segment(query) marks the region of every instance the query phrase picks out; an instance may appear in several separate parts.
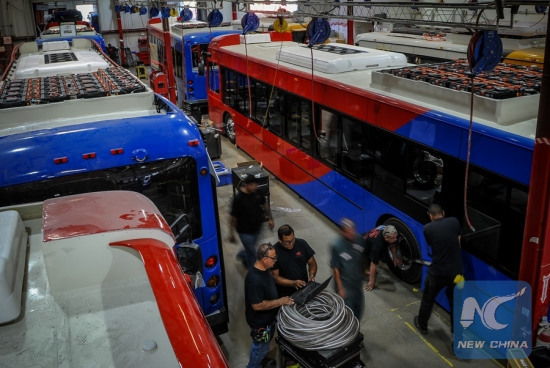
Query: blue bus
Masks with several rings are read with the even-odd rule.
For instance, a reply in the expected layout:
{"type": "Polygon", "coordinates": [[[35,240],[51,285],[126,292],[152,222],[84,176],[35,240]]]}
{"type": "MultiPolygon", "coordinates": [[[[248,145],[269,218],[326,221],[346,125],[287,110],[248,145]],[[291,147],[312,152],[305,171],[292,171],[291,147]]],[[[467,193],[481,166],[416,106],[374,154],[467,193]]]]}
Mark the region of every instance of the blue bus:
{"type": "Polygon", "coordinates": [[[67,41],[40,44],[36,42],[21,43],[14,51],[14,57],[0,82],[0,152],[2,171],[0,175],[0,207],[82,193],[110,190],[129,190],[141,193],[152,200],[170,225],[177,240],[174,249],[183,271],[190,276],[194,292],[215,334],[226,333],[228,320],[226,288],[216,195],[216,177],[198,127],[172,103],[158,95],[128,71],[114,63],[89,39],[73,39],[71,43],[67,41]]]}
{"type": "Polygon", "coordinates": [[[85,38],[90,39],[98,43],[106,53],[107,49],[102,35],[95,30],[88,22],[80,20],[81,21],[69,22],[51,22],[47,24],[45,29],[35,41],[41,46],[44,42],[59,41],[63,40],[70,41],[75,38],[85,38]]]}
{"type": "MultiPolygon", "coordinates": [[[[206,22],[198,21],[176,22],[171,24],[169,30],[165,31],[159,18],[152,18],[147,27],[151,53],[151,69],[167,73],[169,88],[175,90],[175,95],[170,95],[170,99],[185,111],[190,113],[199,124],[202,116],[208,112],[205,69],[205,59],[204,55],[207,51],[210,41],[214,38],[221,35],[242,33],[242,31],[233,28],[229,25],[223,25],[219,27],[210,28],[206,22]],[[170,44],[170,54],[165,50],[168,43],[170,44]]],[[[211,79],[216,80],[217,70],[211,68],[210,72],[214,74],[211,79]]]]}

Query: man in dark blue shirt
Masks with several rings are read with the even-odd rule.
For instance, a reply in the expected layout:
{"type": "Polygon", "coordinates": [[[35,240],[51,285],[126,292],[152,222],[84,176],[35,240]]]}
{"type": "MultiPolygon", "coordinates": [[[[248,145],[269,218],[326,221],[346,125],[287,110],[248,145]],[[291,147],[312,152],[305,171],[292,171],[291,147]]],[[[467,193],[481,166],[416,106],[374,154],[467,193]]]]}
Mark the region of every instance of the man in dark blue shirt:
{"type": "Polygon", "coordinates": [[[429,208],[428,212],[431,222],[425,225],[423,231],[426,240],[432,251],[432,262],[429,268],[425,281],[424,291],[421,302],[419,313],[414,319],[414,324],[422,334],[428,334],[427,324],[430,317],[435,299],[440,291],[446,287],[446,295],[450,303],[451,329],[453,321],[452,317],[454,282],[456,276],[463,273],[460,248],[461,228],[459,221],[455,217],[446,218],[443,210],[439,204],[432,204],[429,208]]]}

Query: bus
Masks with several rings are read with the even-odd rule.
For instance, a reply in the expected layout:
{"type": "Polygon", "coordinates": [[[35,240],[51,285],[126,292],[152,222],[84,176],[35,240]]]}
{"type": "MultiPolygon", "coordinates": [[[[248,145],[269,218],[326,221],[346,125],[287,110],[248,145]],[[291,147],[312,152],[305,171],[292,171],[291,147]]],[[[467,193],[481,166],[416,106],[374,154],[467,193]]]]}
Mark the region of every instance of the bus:
{"type": "Polygon", "coordinates": [[[417,64],[438,62],[445,61],[467,57],[467,44],[459,43],[454,43],[443,35],[439,33],[410,34],[404,33],[382,32],[370,32],[357,35],[355,39],[355,44],[361,46],[369,48],[378,49],[402,53],[406,55],[409,62],[417,64]]]}
{"type": "Polygon", "coordinates": [[[208,23],[200,21],[174,22],[169,26],[169,30],[165,31],[160,18],[152,18],[148,23],[147,28],[150,46],[151,69],[167,73],[169,89],[175,90],[175,98],[171,98],[172,102],[186,111],[199,123],[203,114],[208,112],[206,88],[206,81],[203,52],[205,53],[212,38],[226,34],[235,34],[243,32],[232,28],[230,24],[212,28],[208,27],[208,23]],[[167,58],[166,47],[168,41],[171,51],[171,58],[167,58]]]}
{"type": "MultiPolygon", "coordinates": [[[[467,51],[471,36],[467,34],[434,32],[411,33],[389,32],[369,32],[357,35],[355,39],[355,45],[371,48],[402,53],[406,55],[410,63],[418,64],[442,62],[462,58],[467,58],[467,51]]],[[[536,65],[542,68],[544,52],[544,42],[545,38],[540,35],[533,35],[529,36],[500,34],[503,47],[503,62],[524,65],[536,65]]]]}
{"type": "MultiPolygon", "coordinates": [[[[404,261],[402,269],[394,268],[389,251],[385,258],[389,268],[404,281],[416,284],[424,275],[426,262],[431,259],[422,231],[429,219],[427,209],[432,202],[440,203],[448,216],[456,216],[463,225],[462,246],[465,277],[470,280],[502,280],[517,279],[520,263],[542,71],[536,67],[499,65],[499,73],[507,77],[508,83],[491,73],[479,78],[475,96],[469,94],[470,78],[463,74],[470,69],[465,60],[434,65],[410,65],[403,54],[343,44],[327,44],[310,47],[291,42],[249,42],[245,47],[235,35],[215,38],[210,45],[207,66],[219,68],[219,81],[209,84],[221,87],[208,90],[209,116],[215,126],[233,126],[237,145],[336,224],[343,217],[352,218],[362,233],[382,224],[394,224],[399,232],[399,249],[404,261]],[[469,120],[471,98],[474,105],[471,131],[469,120]],[[465,180],[468,186],[466,200],[464,194],[465,180]],[[471,133],[471,147],[467,144],[471,133]]],[[[449,306],[441,294],[438,301],[449,306]]]]}
{"type": "Polygon", "coordinates": [[[216,197],[216,176],[197,125],[172,103],[158,95],[127,70],[116,64],[104,54],[98,44],[88,39],[75,39],[69,41],[29,42],[16,45],[11,63],[0,81],[0,155],[2,163],[0,178],[0,207],[14,205],[81,193],[111,190],[129,190],[142,193],[153,201],[171,227],[177,241],[174,247],[182,268],[191,278],[194,292],[214,332],[220,334],[227,331],[228,316],[223,257],[216,197]]]}
{"type": "Polygon", "coordinates": [[[70,41],[75,38],[86,38],[91,39],[98,43],[106,53],[107,49],[103,38],[88,22],[80,20],[81,21],[69,22],[51,22],[47,24],[45,29],[35,41],[40,45],[45,42],[65,40],[70,41]]]}

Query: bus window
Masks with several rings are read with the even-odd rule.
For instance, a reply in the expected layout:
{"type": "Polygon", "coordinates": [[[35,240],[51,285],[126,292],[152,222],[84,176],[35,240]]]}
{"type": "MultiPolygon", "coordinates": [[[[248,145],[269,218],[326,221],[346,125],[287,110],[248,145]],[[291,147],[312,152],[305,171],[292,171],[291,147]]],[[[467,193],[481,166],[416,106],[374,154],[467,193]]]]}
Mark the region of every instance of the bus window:
{"type": "Polygon", "coordinates": [[[253,118],[262,126],[269,129],[278,135],[281,133],[281,119],[283,115],[284,105],[284,98],[280,90],[266,83],[255,80],[251,80],[252,85],[253,107],[253,118]]]}
{"type": "Polygon", "coordinates": [[[247,114],[248,112],[248,97],[247,78],[241,74],[228,69],[223,69],[222,82],[224,91],[223,95],[224,103],[235,109],[247,114]]]}
{"type": "Polygon", "coordinates": [[[299,147],[309,150],[310,146],[311,132],[310,134],[311,107],[309,102],[303,99],[297,98],[292,98],[287,101],[288,104],[287,111],[289,111],[289,117],[287,121],[285,136],[289,141],[299,147]]]}
{"type": "Polygon", "coordinates": [[[371,185],[374,166],[372,147],[372,138],[371,129],[364,123],[344,117],[342,120],[342,169],[353,178],[357,180],[363,187],[370,189],[371,185]]]}
{"type": "Polygon", "coordinates": [[[197,68],[201,61],[201,49],[200,45],[195,45],[191,47],[192,65],[193,68],[197,68]]]}
{"type": "Polygon", "coordinates": [[[42,201],[48,198],[52,198],[83,193],[110,190],[127,190],[139,192],[153,201],[168,222],[171,223],[182,214],[187,214],[191,220],[193,236],[197,238],[202,236],[202,228],[200,220],[200,206],[198,202],[198,179],[196,173],[196,162],[190,158],[178,158],[134,165],[127,165],[90,172],[59,177],[0,188],[0,205],[5,206],[15,204],[42,201]]]}
{"type": "Polygon", "coordinates": [[[284,115],[284,93],[280,90],[278,88],[274,88],[271,95],[269,113],[269,129],[274,133],[279,136],[281,135],[281,128],[282,122],[284,115]]]}
{"type": "Polygon", "coordinates": [[[437,192],[441,192],[441,188],[444,165],[443,159],[439,157],[437,153],[432,153],[424,147],[409,145],[407,155],[407,181],[406,190],[408,195],[428,205],[430,205],[437,192]]]}
{"type": "Polygon", "coordinates": [[[517,230],[517,224],[524,224],[526,215],[528,191],[526,187],[476,167],[472,167],[468,176],[468,205],[470,222],[476,231],[472,232],[465,226],[464,244],[466,249],[484,259],[494,262],[512,274],[516,274],[519,268],[517,260],[521,256],[522,232],[517,230]],[[492,233],[492,237],[488,236],[492,233]]]}
{"type": "Polygon", "coordinates": [[[237,75],[236,82],[236,87],[237,91],[236,95],[237,101],[235,108],[240,111],[246,115],[250,115],[249,104],[249,99],[248,78],[240,73],[236,73],[237,75]]]}
{"type": "Polygon", "coordinates": [[[183,66],[183,62],[182,53],[178,50],[175,48],[173,48],[174,69],[174,74],[175,72],[176,77],[181,78],[183,77],[183,69],[182,71],[183,66]]]}
{"type": "Polygon", "coordinates": [[[320,128],[318,132],[319,136],[319,156],[326,161],[335,165],[337,164],[338,140],[338,117],[333,113],[323,109],[320,109],[320,128]]]}
{"type": "Polygon", "coordinates": [[[406,152],[405,149],[405,143],[398,137],[385,132],[381,132],[376,138],[375,149],[375,183],[383,184],[384,186],[396,189],[400,192],[404,192],[404,181],[405,163],[403,159],[406,152]]]}
{"type": "Polygon", "coordinates": [[[255,80],[251,79],[251,87],[252,93],[251,93],[253,100],[252,117],[261,125],[265,127],[269,126],[268,104],[271,88],[270,90],[270,86],[265,83],[255,80]]]}

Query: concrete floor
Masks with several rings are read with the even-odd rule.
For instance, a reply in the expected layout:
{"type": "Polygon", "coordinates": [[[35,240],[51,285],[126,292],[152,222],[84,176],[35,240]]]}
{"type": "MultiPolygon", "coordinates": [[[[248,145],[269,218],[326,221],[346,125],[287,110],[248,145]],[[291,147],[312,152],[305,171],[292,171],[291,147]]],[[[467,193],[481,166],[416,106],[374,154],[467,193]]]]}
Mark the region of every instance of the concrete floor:
{"type": "MultiPolygon", "coordinates": [[[[418,333],[413,324],[413,318],[418,312],[421,295],[418,285],[410,285],[399,281],[383,264],[377,280],[378,286],[374,291],[364,293],[366,309],[361,321],[361,331],[364,336],[364,345],[360,358],[369,368],[422,367],[505,367],[506,363],[489,360],[461,360],[454,355],[451,343],[449,316],[443,309],[436,307],[429,323],[429,332],[426,336],[418,333]]],[[[244,317],[244,279],[247,271],[236,258],[236,254],[242,247],[241,243],[236,244],[228,242],[229,214],[233,192],[232,185],[218,187],[218,201],[226,271],[226,280],[230,319],[229,332],[221,336],[223,347],[231,367],[238,368],[246,367],[251,343],[248,326],[244,317]]],[[[270,198],[275,225],[275,230],[281,225],[287,223],[294,227],[296,236],[307,240],[316,252],[316,259],[319,267],[316,280],[324,280],[330,276],[328,244],[337,234],[337,227],[292,191],[270,174],[270,198]]],[[[236,167],[238,162],[251,161],[249,156],[229,143],[226,138],[222,138],[222,156],[217,159],[229,168],[236,167]]],[[[276,242],[277,238],[276,232],[271,232],[266,225],[260,240],[276,242]]],[[[277,356],[277,345],[273,340],[270,355],[277,356]]],[[[328,289],[333,290],[332,283],[328,289]]]]}

